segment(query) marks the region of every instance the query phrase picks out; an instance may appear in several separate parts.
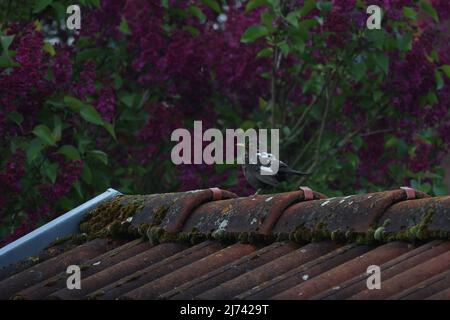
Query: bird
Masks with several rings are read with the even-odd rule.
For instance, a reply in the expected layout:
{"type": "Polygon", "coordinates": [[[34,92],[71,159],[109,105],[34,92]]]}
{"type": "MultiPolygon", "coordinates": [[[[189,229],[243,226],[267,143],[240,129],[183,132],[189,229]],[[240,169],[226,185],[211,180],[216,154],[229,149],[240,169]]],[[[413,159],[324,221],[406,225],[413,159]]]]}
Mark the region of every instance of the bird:
{"type": "MultiPolygon", "coordinates": [[[[292,176],[300,176],[309,175],[310,173],[300,171],[292,169],[288,165],[276,158],[272,153],[256,151],[256,163],[254,164],[250,163],[248,150],[245,150],[245,160],[242,166],[245,178],[252,187],[256,189],[255,195],[257,195],[263,190],[278,186],[281,182],[286,181],[292,176]],[[271,165],[274,161],[278,162],[278,171],[274,174],[272,170],[271,165]],[[261,171],[266,171],[267,175],[261,174],[261,171]]],[[[246,148],[244,144],[238,143],[237,146],[246,148]]]]}

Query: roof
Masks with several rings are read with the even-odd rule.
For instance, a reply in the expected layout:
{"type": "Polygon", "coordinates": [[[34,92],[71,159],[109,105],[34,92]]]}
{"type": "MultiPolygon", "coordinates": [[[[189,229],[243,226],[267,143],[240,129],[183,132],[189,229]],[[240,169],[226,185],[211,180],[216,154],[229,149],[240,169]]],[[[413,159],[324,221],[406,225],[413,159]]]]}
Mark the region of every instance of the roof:
{"type": "Polygon", "coordinates": [[[240,198],[227,191],[215,188],[187,192],[134,196],[118,196],[102,204],[87,214],[80,226],[80,233],[71,239],[54,244],[39,255],[10,266],[0,272],[0,299],[275,299],[450,299],[450,197],[433,197],[409,188],[343,197],[330,198],[306,188],[293,192],[245,197],[240,198]],[[79,265],[82,271],[81,290],[66,289],[66,267],[73,264],[79,265]],[[374,265],[381,267],[381,290],[368,290],[367,285],[367,268],[374,265]]]}

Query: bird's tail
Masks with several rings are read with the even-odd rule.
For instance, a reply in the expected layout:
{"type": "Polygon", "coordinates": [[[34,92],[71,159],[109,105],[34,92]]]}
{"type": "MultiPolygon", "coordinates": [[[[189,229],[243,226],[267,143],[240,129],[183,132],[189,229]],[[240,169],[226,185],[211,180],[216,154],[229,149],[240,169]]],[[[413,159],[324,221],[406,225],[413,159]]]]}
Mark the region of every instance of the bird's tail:
{"type": "Polygon", "coordinates": [[[301,176],[308,175],[312,174],[309,172],[304,172],[292,169],[289,172],[289,173],[301,176]]]}

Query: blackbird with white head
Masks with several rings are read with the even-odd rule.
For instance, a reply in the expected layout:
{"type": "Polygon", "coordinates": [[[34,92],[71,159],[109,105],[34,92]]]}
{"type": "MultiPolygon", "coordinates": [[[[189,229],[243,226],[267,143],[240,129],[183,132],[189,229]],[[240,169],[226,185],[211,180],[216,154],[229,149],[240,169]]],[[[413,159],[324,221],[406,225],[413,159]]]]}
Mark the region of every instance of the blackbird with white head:
{"type": "MultiPolygon", "coordinates": [[[[286,164],[276,158],[273,154],[266,152],[256,152],[256,163],[250,163],[248,150],[245,150],[245,161],[242,166],[244,174],[248,183],[254,188],[257,189],[255,195],[259,193],[261,190],[275,187],[284,181],[286,181],[292,176],[299,176],[308,175],[309,173],[298,171],[291,168],[286,164]],[[274,161],[278,162],[278,171],[274,175],[271,166],[274,161]],[[261,174],[261,171],[266,171],[266,175],[261,174]]],[[[244,144],[238,143],[237,146],[246,148],[244,144]]]]}

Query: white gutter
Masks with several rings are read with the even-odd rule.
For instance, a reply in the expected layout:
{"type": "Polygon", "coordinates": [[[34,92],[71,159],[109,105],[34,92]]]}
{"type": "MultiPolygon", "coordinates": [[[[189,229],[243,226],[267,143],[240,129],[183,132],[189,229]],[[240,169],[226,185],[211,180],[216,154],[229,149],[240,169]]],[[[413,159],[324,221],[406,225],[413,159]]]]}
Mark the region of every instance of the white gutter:
{"type": "Polygon", "coordinates": [[[104,201],[121,194],[119,191],[109,188],[108,190],[53,220],[33,231],[9,244],[0,249],[0,268],[4,267],[28,257],[37,255],[50,244],[58,238],[69,236],[78,232],[78,227],[84,215],[89,211],[104,201]]]}

